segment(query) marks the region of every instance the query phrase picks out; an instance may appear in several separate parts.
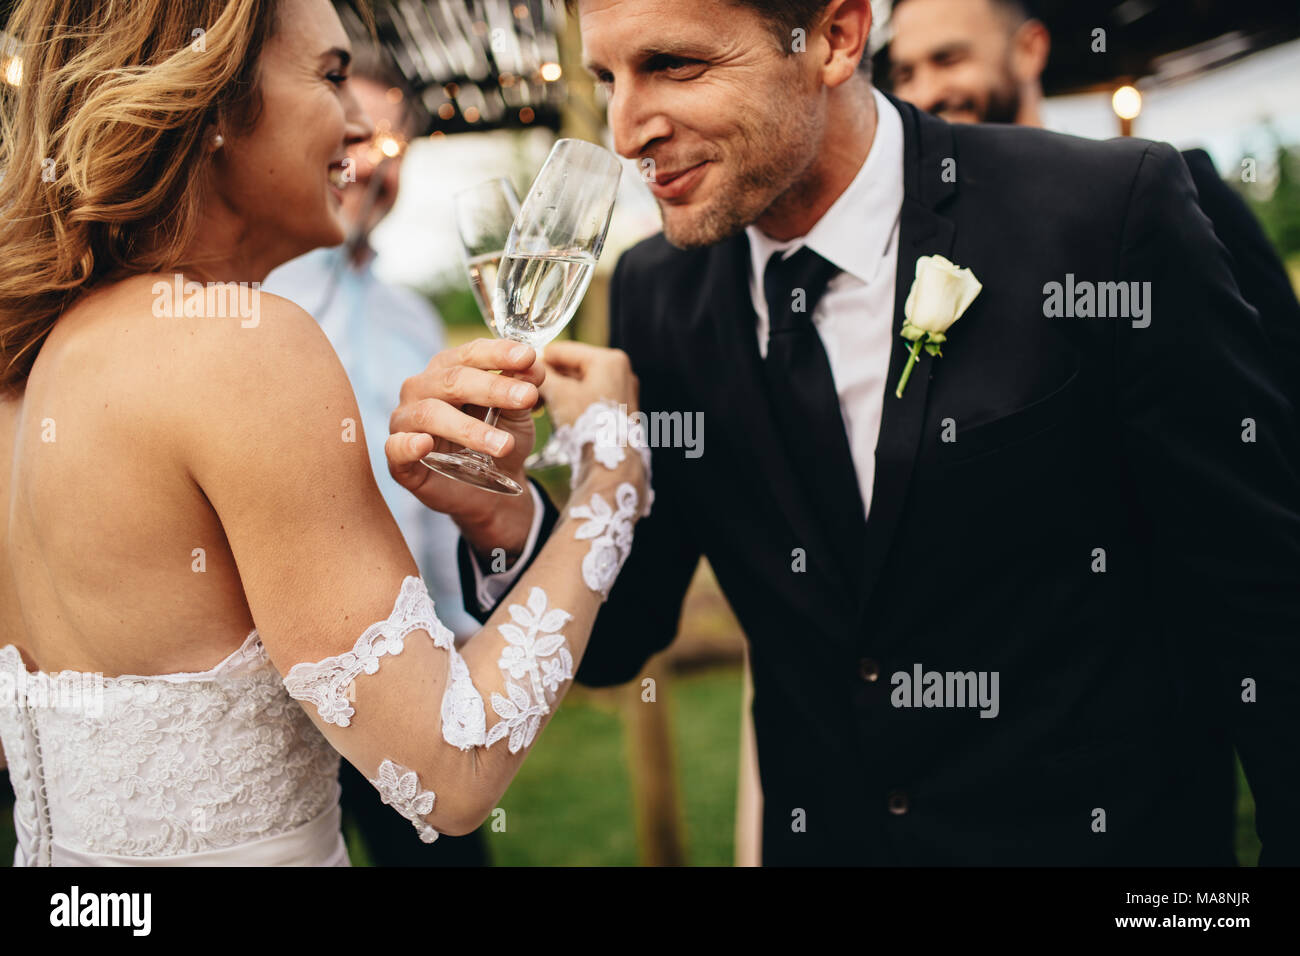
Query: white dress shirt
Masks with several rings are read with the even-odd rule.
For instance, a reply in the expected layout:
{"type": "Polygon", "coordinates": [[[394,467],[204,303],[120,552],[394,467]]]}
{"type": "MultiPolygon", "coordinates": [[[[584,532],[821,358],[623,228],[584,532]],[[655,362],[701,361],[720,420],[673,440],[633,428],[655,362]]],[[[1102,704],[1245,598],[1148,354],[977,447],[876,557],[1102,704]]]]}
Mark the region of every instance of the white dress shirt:
{"type": "Polygon", "coordinates": [[[880,430],[891,349],[900,215],[904,194],[902,120],[896,108],[879,91],[873,90],[879,122],[867,158],[852,182],[806,236],[786,242],[775,241],[752,225],[746,230],[751,250],[750,294],[757,317],[759,351],[765,358],[770,325],[763,287],[764,270],[772,254],[785,250],[787,257],[805,245],[843,271],[833,278],[811,316],[826,352],[839,401],[865,514],[869,516],[875,468],[875,450],[880,430]]]}
{"type": "Polygon", "coordinates": [[[481,568],[475,552],[470,548],[471,559],[470,563],[475,576],[475,595],[482,610],[486,611],[492,608],[502,596],[508,592],[519,575],[523,565],[536,547],[544,512],[544,505],[535,486],[530,481],[527,488],[533,499],[533,517],[529,535],[520,556],[505,571],[486,575],[481,568]]]}
{"type": "MultiPolygon", "coordinates": [[[[893,332],[899,225],[904,193],[904,139],[901,115],[883,94],[872,89],[879,122],[866,159],[853,180],[806,236],[785,242],[773,240],[753,225],[746,229],[751,251],[750,294],[757,318],[756,331],[760,353],[766,358],[769,319],[762,282],[767,262],[779,250],[788,256],[805,245],[842,270],[831,282],[811,315],[826,352],[840,405],[865,514],[869,516],[875,469],[875,451],[881,426],[893,332]]],[[[533,488],[535,504],[534,522],[523,556],[507,571],[486,576],[473,560],[477,597],[485,611],[510,589],[526,557],[535,547],[541,520],[541,505],[533,488]]]]}

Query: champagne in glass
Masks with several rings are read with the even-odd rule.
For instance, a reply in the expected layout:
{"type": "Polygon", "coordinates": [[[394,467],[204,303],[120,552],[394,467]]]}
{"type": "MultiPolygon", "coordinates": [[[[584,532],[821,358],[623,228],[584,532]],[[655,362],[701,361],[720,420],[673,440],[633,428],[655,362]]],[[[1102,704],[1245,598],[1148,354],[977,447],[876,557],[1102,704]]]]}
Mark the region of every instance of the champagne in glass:
{"type": "Polygon", "coordinates": [[[501,319],[501,335],[540,349],[556,337],[571,319],[589,286],[597,259],[588,254],[568,255],[560,253],[547,255],[511,255],[504,258],[494,311],[501,319]]]}
{"type": "Polygon", "coordinates": [[[504,254],[500,251],[473,256],[467,259],[466,264],[470,279],[471,290],[482,315],[490,330],[498,337],[502,337],[493,320],[493,302],[499,269],[504,254]]]}
{"type": "MultiPolygon", "coordinates": [[[[513,221],[499,265],[488,259],[492,249],[470,250],[472,280],[485,284],[491,268],[500,265],[488,323],[498,336],[540,348],[556,337],[572,318],[587,289],[604,244],[614,206],[622,167],[616,158],[604,148],[579,140],[558,140],[513,221]]],[[[499,493],[514,494],[523,492],[517,483],[499,471],[487,456],[467,450],[458,454],[434,452],[421,459],[428,467],[444,475],[499,493]]],[[[494,423],[496,410],[490,411],[486,422],[494,423]]]]}
{"type": "MultiPolygon", "coordinates": [[[[594,271],[595,259],[590,257],[540,256],[506,259],[513,275],[518,272],[516,301],[501,304],[496,311],[507,318],[506,327],[500,334],[526,341],[535,348],[541,348],[550,342],[563,328],[584,296],[594,271]],[[548,317],[553,320],[550,327],[541,327],[548,317]]],[[[526,459],[525,467],[531,471],[569,464],[565,450],[552,434],[543,448],[526,459]]]]}

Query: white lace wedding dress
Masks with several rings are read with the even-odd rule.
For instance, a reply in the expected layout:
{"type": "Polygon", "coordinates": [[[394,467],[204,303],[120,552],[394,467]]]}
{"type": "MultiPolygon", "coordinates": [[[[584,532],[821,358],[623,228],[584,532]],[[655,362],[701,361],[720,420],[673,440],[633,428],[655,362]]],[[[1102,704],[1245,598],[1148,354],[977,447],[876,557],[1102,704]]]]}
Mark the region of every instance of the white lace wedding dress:
{"type": "Polygon", "coordinates": [[[79,865],[350,865],[340,828],[338,755],[287,691],[254,630],[239,649],[210,670],[197,673],[101,678],[69,671],[54,675],[28,674],[14,645],[0,647],[0,732],[15,794],[16,866],[79,865]],[[75,707],[58,707],[70,687],[83,688],[75,707]]]}

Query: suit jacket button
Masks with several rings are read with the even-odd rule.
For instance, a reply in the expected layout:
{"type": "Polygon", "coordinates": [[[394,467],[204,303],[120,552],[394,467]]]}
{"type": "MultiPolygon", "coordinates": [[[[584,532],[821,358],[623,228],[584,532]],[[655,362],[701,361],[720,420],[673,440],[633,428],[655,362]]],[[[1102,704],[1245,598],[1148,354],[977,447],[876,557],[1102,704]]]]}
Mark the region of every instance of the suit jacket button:
{"type": "Polygon", "coordinates": [[[903,815],[907,813],[909,808],[909,801],[906,792],[896,790],[888,794],[887,800],[887,804],[889,812],[894,815],[903,815]]]}
{"type": "Polygon", "coordinates": [[[859,675],[863,681],[870,683],[874,683],[879,679],[880,670],[878,662],[870,658],[864,658],[859,661],[859,675]]]}

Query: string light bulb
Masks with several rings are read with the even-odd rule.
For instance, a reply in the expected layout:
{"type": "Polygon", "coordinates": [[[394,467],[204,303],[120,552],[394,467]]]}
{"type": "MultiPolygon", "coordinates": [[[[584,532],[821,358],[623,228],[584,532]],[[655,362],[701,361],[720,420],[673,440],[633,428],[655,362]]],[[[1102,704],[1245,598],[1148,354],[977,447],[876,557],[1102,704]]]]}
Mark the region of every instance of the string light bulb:
{"type": "Polygon", "coordinates": [[[1130,85],[1125,85],[1118,88],[1114,93],[1112,99],[1112,106],[1116,115],[1123,120],[1134,120],[1140,115],[1142,108],[1142,96],[1136,88],[1130,85]]]}

